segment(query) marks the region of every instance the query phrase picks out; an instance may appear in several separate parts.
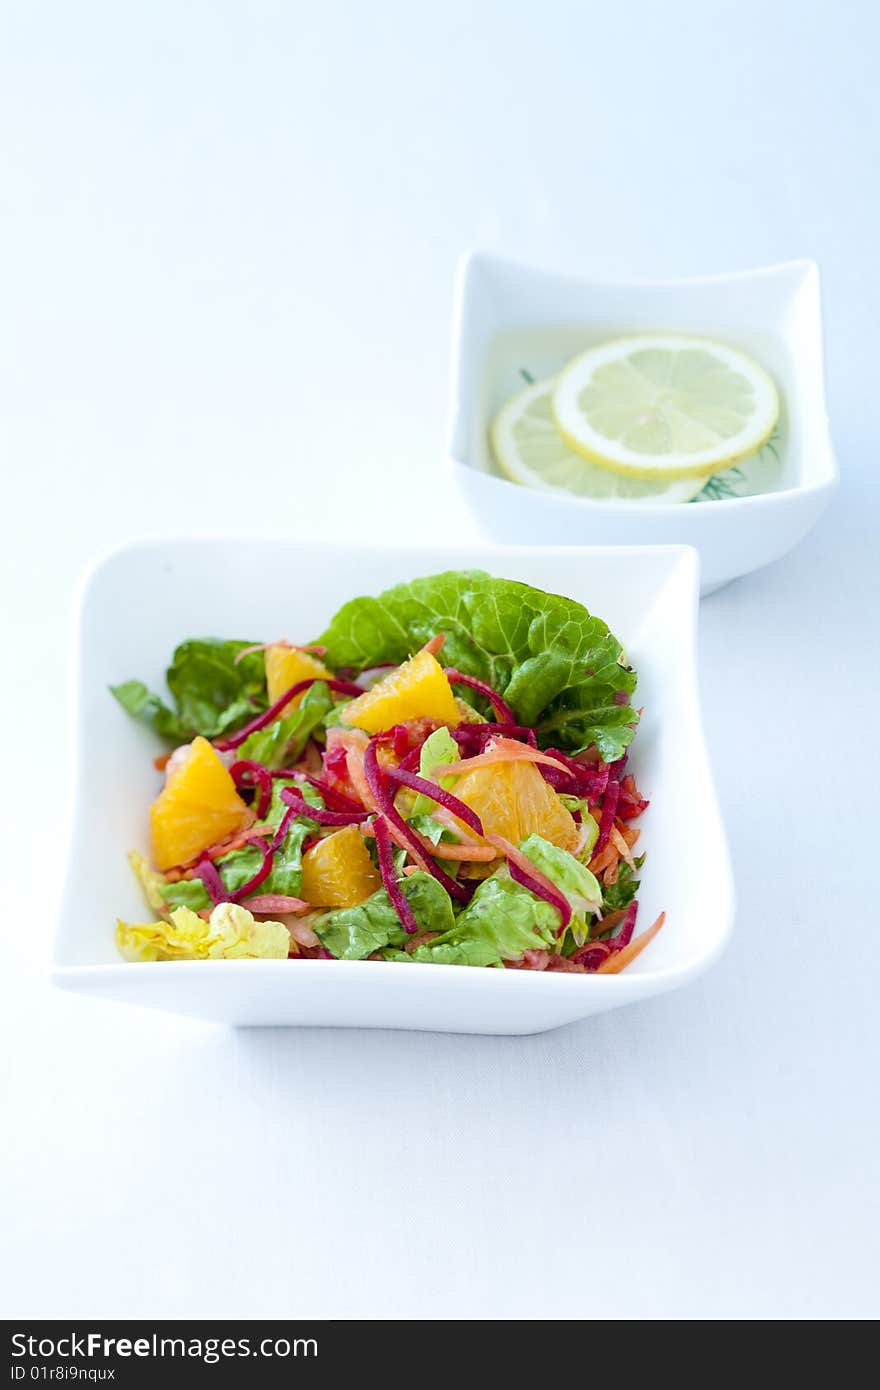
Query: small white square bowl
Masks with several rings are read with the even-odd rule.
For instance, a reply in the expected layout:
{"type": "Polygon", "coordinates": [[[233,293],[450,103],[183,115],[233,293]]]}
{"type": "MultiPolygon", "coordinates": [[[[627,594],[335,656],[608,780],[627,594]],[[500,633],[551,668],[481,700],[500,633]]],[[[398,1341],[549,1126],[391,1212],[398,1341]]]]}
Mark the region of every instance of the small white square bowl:
{"type": "Polygon", "coordinates": [[[84,585],[76,624],[74,665],[75,785],[68,867],[54,958],[53,981],[67,989],[229,1024],[354,1026],[510,1034],[540,1031],[677,987],[705,968],[722,947],[732,924],[733,896],[728,856],[701,729],[695,659],[698,563],[688,548],[444,547],[362,549],[301,544],[288,538],[158,540],[125,547],[98,564],[84,585]],[[142,921],[150,917],[126,860],[128,850],[148,843],[148,808],[160,782],[151,763],[160,741],[116,706],[107,686],[135,676],[159,690],[173,648],[184,637],[207,634],[261,640],[282,634],[305,641],[315,636],[345,599],[424,574],[474,566],[580,600],[611,625],[639,673],[638,702],[646,709],[632,752],[632,766],[651,805],[641,821],[647,858],[642,875],[640,925],[645,928],[663,908],[668,922],[648,950],[620,975],[586,976],[378,962],[290,961],[124,962],[116,955],[115,918],[142,921]]]}
{"type": "Polygon", "coordinates": [[[781,557],[809,531],[828,503],[838,480],[826,414],[819,274],[814,262],[803,260],[743,273],[663,283],[615,283],[583,280],[516,264],[486,252],[464,255],[458,271],[453,320],[447,459],[453,478],[484,534],[500,542],[550,544],[692,544],[700,554],[703,593],[781,557]],[[492,465],[488,426],[497,410],[523,386],[521,367],[537,378],[555,374],[573,354],[602,339],[645,331],[689,332],[725,341],[753,355],[777,380],[783,403],[784,452],[777,489],[753,496],[670,506],[647,502],[608,503],[524,488],[497,475],[492,465]]]}

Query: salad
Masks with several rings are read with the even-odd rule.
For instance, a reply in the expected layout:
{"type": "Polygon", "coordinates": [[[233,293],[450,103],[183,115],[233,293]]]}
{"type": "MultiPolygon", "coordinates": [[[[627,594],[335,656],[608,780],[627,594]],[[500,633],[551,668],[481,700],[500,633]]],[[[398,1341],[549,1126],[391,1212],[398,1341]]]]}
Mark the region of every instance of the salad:
{"type": "Polygon", "coordinates": [[[118,949],[130,961],[250,958],[367,960],[590,973],[618,973],[640,953],[662,926],[663,916],[638,935],[639,818],[648,805],[627,768],[627,753],[640,717],[632,702],[637,678],[608,626],[572,600],[470,569],[430,576],[345,603],[315,643],[192,638],[178,645],[166,674],[171,705],[134,679],[112,689],[128,713],[150,725],[169,745],[154,764],[164,780],[150,809],[150,854],[130,853],[154,920],[117,923],[118,949]]]}

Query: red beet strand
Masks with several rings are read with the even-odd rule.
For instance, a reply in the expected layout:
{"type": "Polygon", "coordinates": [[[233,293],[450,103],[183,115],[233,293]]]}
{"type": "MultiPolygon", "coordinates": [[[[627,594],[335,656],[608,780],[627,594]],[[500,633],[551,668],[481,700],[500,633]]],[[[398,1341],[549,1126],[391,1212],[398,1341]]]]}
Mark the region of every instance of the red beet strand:
{"type": "Polygon", "coordinates": [[[559,934],[566,928],[572,917],[572,910],[569,901],[560,891],[553,889],[534,878],[531,874],[511,859],[508,859],[508,870],[512,879],[528,889],[538,897],[547,902],[560,912],[561,920],[559,934]]]}
{"type": "Polygon", "coordinates": [[[397,811],[393,803],[393,795],[387,785],[383,770],[378,762],[376,739],[371,739],[366,748],[364,758],[364,772],[379,811],[397,831],[399,836],[410,849],[417,863],[424,866],[446,889],[450,896],[461,902],[468,902],[471,895],[468,889],[443,871],[424,849],[397,811]]]}
{"type": "Polygon", "coordinates": [[[313,820],[322,825],[331,826],[344,826],[361,823],[368,818],[369,812],[362,810],[339,812],[313,807],[298,793],[290,788],[284,788],[280,794],[280,799],[296,814],[313,820]]]}
{"type": "Polygon", "coordinates": [[[593,850],[593,856],[599,853],[604,847],[608,841],[615,817],[620,793],[620,783],[614,780],[610,780],[604,795],[599,825],[599,834],[593,850]]]}
{"type": "Polygon", "coordinates": [[[195,872],[197,877],[201,879],[214,905],[224,902],[232,901],[232,897],[227,891],[218,870],[210,859],[205,857],[197,864],[195,872]]]}
{"type": "Polygon", "coordinates": [[[406,786],[435,801],[468,826],[480,837],[484,834],[482,823],[478,815],[465,803],[436,783],[400,767],[395,768],[389,767],[384,770],[391,780],[406,786]]]}
{"type": "Polygon", "coordinates": [[[254,809],[258,819],[262,820],[268,811],[272,794],[272,778],[268,769],[253,760],[243,759],[235,762],[229,770],[237,788],[252,786],[258,793],[256,804],[254,809]]]}
{"type": "Polygon", "coordinates": [[[451,684],[461,684],[474,690],[480,694],[491,703],[500,720],[511,725],[516,724],[516,718],[511,708],[505,701],[494,689],[484,682],[476,678],[465,674],[453,667],[444,668],[444,673],[451,684]]]}
{"type": "Polygon", "coordinates": [[[243,898],[253,893],[268,877],[272,870],[275,851],[274,841],[268,845],[262,838],[254,836],[249,843],[255,844],[263,853],[263,859],[256,873],[239,888],[233,896],[233,900],[239,902],[243,898]]]}
{"type": "Polygon", "coordinates": [[[401,889],[394,866],[392,842],[386,820],[380,815],[375,819],[374,826],[379,868],[384,887],[406,933],[412,935],[417,931],[418,926],[409,903],[401,889]]]}
{"type": "Polygon", "coordinates": [[[219,751],[231,751],[240,746],[250,734],[258,731],[278,718],[290,700],[298,694],[310,688],[316,681],[323,680],[331,690],[356,698],[363,693],[361,689],[350,682],[318,676],[302,680],[294,684],[265,711],[235,733],[224,738],[214,740],[214,748],[219,751]]]}

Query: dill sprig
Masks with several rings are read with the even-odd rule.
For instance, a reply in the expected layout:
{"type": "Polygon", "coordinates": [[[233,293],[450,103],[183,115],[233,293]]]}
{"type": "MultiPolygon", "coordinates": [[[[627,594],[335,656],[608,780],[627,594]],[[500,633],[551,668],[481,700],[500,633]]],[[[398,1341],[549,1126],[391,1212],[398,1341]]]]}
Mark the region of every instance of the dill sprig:
{"type": "MultiPolygon", "coordinates": [[[[721,473],[711,476],[702,489],[691,501],[696,502],[734,498],[747,495],[738,491],[735,484],[745,482],[745,475],[740,467],[734,466],[721,473]]],[[[757,454],[758,461],[764,461],[765,453],[770,455],[775,463],[779,463],[780,432],[777,426],[757,454]]]]}

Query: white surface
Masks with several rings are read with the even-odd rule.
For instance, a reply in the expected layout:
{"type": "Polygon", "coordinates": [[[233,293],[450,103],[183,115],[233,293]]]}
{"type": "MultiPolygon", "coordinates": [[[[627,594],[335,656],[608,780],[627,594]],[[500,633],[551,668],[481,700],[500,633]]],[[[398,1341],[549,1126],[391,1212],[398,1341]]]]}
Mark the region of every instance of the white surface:
{"type": "Polygon", "coordinates": [[[364,548],[262,539],[230,543],[220,539],[141,543],[119,550],[96,567],[84,589],[78,626],[75,690],[76,756],[74,816],[53,973],[62,988],[226,1024],[362,1026],[483,1034],[531,1034],[679,988],[707,968],[729,936],[733,907],[731,871],[700,724],[695,645],[699,563],[693,549],[457,546],[364,548]],[[127,864],[128,851],[148,844],[147,809],[158,788],[152,758],[166,747],[161,740],[107,706],[107,688],[126,679],[134,667],[155,688],[182,633],[209,632],[241,633],[248,639],[286,632],[306,641],[322,631],[339,607],[358,592],[375,593],[421,575],[476,567],[587,603],[611,625],[639,673],[639,699],[646,709],[629,765],[641,787],[650,787],[654,809],[643,818],[640,846],[650,858],[640,886],[640,930],[666,911],[669,924],[638,960],[621,975],[579,976],[465,969],[461,967],[332,961],[153,962],[134,966],[119,959],[112,928],[115,920],[144,921],[143,895],[127,864]],[[153,603],[156,616],[144,630],[133,630],[129,615],[153,603]],[[679,872],[679,846],[688,840],[693,863],[687,876],[679,872]],[[227,588],[219,593],[212,577],[223,569],[227,588]]]}
{"type": "Polygon", "coordinates": [[[2,276],[0,441],[5,485],[3,654],[5,659],[4,970],[3,1304],[10,1315],[513,1315],[835,1317],[878,1313],[878,936],[874,866],[878,829],[877,328],[878,15],[869,3],[582,6],[450,3],[441,10],[396,6],[23,5],[4,15],[0,62],[2,276]],[[239,516],[244,473],[251,488],[246,517],[361,534],[364,523],[467,536],[458,500],[440,486],[451,277],[458,250],[470,242],[586,274],[672,276],[813,255],[823,267],[831,416],[843,487],[819,528],[791,557],[707,600],[702,613],[702,701],[738,879],[738,930],[719,965],[687,991],[533,1039],[485,1039],[383,1033],[231,1032],[53,993],[45,983],[60,850],[67,609],[75,577],[97,552],[125,538],[171,527],[224,528],[239,516]]]}
{"type": "Polygon", "coordinates": [[[800,541],[826,509],[836,486],[837,469],[828,427],[824,384],[819,276],[814,263],[804,260],[738,273],[649,283],[563,275],[482,252],[465,256],[459,264],[453,321],[451,385],[447,446],[450,475],[484,532],[504,542],[544,543],[689,544],[698,548],[704,593],[781,557],[800,541]],[[543,490],[526,492],[499,475],[491,457],[489,423],[520,385],[523,364],[538,378],[561,371],[574,354],[622,330],[662,326],[720,339],[756,356],[782,387],[784,405],[774,488],[757,495],[691,505],[659,505],[647,499],[603,502],[543,490]]]}

